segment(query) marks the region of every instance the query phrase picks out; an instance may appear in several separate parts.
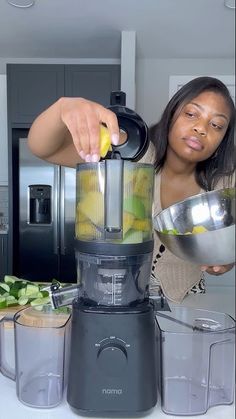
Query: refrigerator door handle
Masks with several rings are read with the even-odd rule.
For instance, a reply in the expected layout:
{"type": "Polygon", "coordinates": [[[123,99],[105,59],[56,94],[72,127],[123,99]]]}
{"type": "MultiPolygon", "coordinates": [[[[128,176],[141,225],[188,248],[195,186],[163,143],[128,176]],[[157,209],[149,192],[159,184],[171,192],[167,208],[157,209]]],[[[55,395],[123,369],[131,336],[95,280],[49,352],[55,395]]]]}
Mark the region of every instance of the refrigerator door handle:
{"type": "Polygon", "coordinates": [[[61,255],[65,255],[66,254],[65,239],[65,169],[66,171],[65,167],[61,167],[61,174],[60,193],[60,249],[61,255]]]}
{"type": "Polygon", "coordinates": [[[59,201],[60,181],[60,166],[55,165],[54,168],[54,185],[53,206],[53,250],[54,254],[58,255],[59,253],[59,233],[58,229],[59,211],[59,201]]]}

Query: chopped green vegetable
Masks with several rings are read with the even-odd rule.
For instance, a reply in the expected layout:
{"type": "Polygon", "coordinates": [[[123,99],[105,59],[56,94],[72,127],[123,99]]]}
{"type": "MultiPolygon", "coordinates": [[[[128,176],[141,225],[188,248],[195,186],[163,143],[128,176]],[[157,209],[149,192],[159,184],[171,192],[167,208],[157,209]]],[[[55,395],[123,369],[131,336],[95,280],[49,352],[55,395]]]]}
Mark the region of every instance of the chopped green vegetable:
{"type": "Polygon", "coordinates": [[[4,283],[5,282],[9,284],[15,283],[15,282],[19,280],[17,277],[8,275],[5,275],[4,279],[4,283]]]}
{"type": "Polygon", "coordinates": [[[16,300],[14,296],[8,295],[6,298],[7,301],[12,301],[16,300]]]}
{"type": "Polygon", "coordinates": [[[1,283],[0,286],[0,292],[1,294],[5,292],[9,292],[10,291],[10,287],[9,285],[5,283],[1,283]]]}
{"type": "Polygon", "coordinates": [[[35,294],[37,294],[39,291],[39,287],[40,286],[36,285],[27,284],[26,288],[26,292],[25,295],[29,296],[35,294]]]}
{"type": "Polygon", "coordinates": [[[18,294],[20,289],[21,289],[21,285],[22,286],[20,281],[16,281],[18,282],[13,283],[10,286],[9,294],[15,297],[16,298],[18,298],[18,294]]]}
{"type": "MultiPolygon", "coordinates": [[[[24,306],[28,304],[35,305],[35,300],[37,304],[46,304],[50,302],[49,295],[48,291],[42,290],[40,289],[45,287],[44,283],[40,285],[29,281],[20,279],[14,276],[9,275],[5,275],[4,280],[0,282],[0,309],[5,308],[9,306],[18,306],[16,305],[24,306]]],[[[55,284],[56,280],[53,280],[55,284]]]]}
{"type": "Polygon", "coordinates": [[[6,301],[6,305],[9,306],[13,306],[18,305],[18,301],[16,300],[14,296],[10,295],[9,295],[5,297],[6,301]]]}
{"type": "Polygon", "coordinates": [[[37,298],[43,297],[41,298],[46,297],[49,295],[48,291],[42,290],[38,293],[38,297],[37,298]]]}
{"type": "Polygon", "coordinates": [[[168,230],[169,229],[165,229],[161,231],[163,234],[167,234],[178,235],[181,233],[176,229],[172,229],[168,230]]]}
{"type": "Polygon", "coordinates": [[[123,241],[123,244],[129,244],[142,243],[143,239],[143,235],[142,231],[138,231],[130,229],[126,235],[123,241]]]}
{"type": "Polygon", "coordinates": [[[50,303],[50,297],[48,296],[49,297],[38,298],[30,302],[31,306],[35,307],[36,309],[36,305],[40,311],[40,307],[42,307],[42,306],[47,304],[50,303]]]}
{"type": "Polygon", "coordinates": [[[180,233],[177,229],[173,229],[167,230],[169,229],[164,229],[160,232],[164,234],[175,235],[189,235],[203,233],[208,231],[204,226],[200,225],[198,226],[194,226],[192,229],[192,231],[187,231],[183,233],[180,233]]]}
{"type": "Polygon", "coordinates": [[[21,305],[26,305],[28,303],[29,299],[29,298],[25,296],[21,296],[18,300],[18,304],[21,305]]]}
{"type": "Polygon", "coordinates": [[[141,219],[145,218],[145,208],[141,198],[137,196],[133,195],[125,199],[124,198],[123,208],[125,212],[128,212],[134,215],[135,217],[136,218],[141,219]]]}
{"type": "Polygon", "coordinates": [[[7,307],[7,305],[6,298],[4,297],[0,297],[0,309],[7,307]]]}
{"type": "MultiPolygon", "coordinates": [[[[57,279],[52,279],[51,284],[39,284],[26,280],[15,277],[16,276],[5,275],[4,281],[0,281],[0,309],[2,309],[11,306],[21,306],[30,305],[34,307],[38,310],[42,310],[43,306],[49,304],[50,307],[50,300],[49,293],[46,289],[52,284],[58,284],[61,288],[61,284],[57,279]]],[[[57,312],[61,312],[61,308],[54,310],[57,312]]],[[[67,309],[67,307],[62,307],[63,311],[67,309]]]]}
{"type": "Polygon", "coordinates": [[[22,297],[20,296],[25,296],[26,294],[26,286],[23,286],[23,288],[19,289],[18,294],[18,298],[22,297]]]}

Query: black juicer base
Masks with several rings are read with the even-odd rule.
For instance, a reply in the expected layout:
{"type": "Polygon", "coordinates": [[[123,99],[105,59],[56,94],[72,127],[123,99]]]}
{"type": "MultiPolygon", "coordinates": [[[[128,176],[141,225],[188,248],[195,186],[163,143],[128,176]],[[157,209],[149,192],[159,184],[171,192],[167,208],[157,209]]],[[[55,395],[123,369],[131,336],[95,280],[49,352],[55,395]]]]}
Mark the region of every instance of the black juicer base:
{"type": "Polygon", "coordinates": [[[108,307],[89,307],[78,302],[73,305],[72,318],[72,338],[67,399],[69,404],[75,412],[83,416],[118,417],[138,417],[146,415],[157,403],[157,369],[156,365],[157,349],[154,308],[148,300],[135,307],[120,307],[116,309],[108,307]]]}

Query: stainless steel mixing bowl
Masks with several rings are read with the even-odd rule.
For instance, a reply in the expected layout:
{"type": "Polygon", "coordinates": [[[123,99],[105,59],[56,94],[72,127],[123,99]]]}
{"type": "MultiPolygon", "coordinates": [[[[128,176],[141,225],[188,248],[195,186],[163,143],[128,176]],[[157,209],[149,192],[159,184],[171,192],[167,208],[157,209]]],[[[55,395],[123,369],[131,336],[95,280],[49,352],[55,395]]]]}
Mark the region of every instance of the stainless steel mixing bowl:
{"type": "Polygon", "coordinates": [[[196,264],[213,266],[229,264],[235,261],[235,188],[226,188],[220,190],[207,192],[190,197],[169,207],[153,217],[154,228],[163,244],[175,255],[180,258],[196,264]],[[194,228],[200,231],[205,229],[208,231],[192,234],[194,228]]]}

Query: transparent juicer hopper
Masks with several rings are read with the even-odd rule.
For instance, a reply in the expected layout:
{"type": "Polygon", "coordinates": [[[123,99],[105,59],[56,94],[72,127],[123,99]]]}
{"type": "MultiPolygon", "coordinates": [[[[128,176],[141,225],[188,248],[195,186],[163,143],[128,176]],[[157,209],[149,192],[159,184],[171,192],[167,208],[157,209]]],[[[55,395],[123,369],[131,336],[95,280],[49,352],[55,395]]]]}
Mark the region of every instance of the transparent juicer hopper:
{"type": "Polygon", "coordinates": [[[126,306],[143,300],[148,294],[153,242],[152,233],[153,166],[146,164],[142,164],[126,161],[120,160],[106,160],[99,163],[78,165],[77,172],[76,250],[78,282],[80,286],[81,296],[93,303],[104,305],[119,305],[126,306]]]}
{"type": "Polygon", "coordinates": [[[74,298],[78,297],[82,298],[92,305],[117,306],[126,306],[140,302],[148,297],[153,245],[152,212],[154,170],[152,165],[114,159],[102,161],[98,163],[87,163],[78,165],[76,175],[77,195],[76,208],[76,221],[75,230],[76,234],[75,249],[77,268],[77,285],[53,291],[54,306],[70,304],[74,298]]]}

